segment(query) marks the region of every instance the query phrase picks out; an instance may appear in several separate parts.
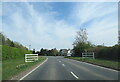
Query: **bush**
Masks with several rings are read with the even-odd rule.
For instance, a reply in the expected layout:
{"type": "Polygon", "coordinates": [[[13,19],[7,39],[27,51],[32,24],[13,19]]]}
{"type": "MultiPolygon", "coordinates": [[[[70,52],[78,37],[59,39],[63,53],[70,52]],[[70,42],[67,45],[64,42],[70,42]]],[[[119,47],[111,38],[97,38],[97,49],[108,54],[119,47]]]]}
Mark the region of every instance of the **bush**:
{"type": "Polygon", "coordinates": [[[84,50],[86,50],[93,47],[93,45],[92,44],[88,42],[89,43],[80,43],[75,46],[74,46],[73,50],[74,52],[74,56],[78,57],[76,56],[78,56],[82,57],[82,53],[86,51],[84,50]]]}
{"type": "Polygon", "coordinates": [[[95,52],[95,58],[104,59],[112,60],[116,60],[116,61],[120,60],[120,58],[118,54],[119,52],[120,54],[120,45],[116,45],[112,47],[103,47],[105,46],[90,48],[92,49],[88,49],[89,52],[95,52]]]}

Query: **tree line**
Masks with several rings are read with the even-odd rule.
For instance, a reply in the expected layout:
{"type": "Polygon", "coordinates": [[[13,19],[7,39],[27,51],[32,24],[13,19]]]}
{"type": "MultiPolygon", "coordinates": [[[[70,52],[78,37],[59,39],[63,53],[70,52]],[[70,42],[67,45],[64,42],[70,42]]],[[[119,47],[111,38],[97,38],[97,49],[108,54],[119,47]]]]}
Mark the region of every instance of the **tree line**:
{"type": "Polygon", "coordinates": [[[26,50],[29,50],[21,44],[17,42],[15,42],[6,37],[3,33],[0,33],[0,45],[6,45],[4,46],[14,47],[26,50]]]}
{"type": "Polygon", "coordinates": [[[6,37],[4,34],[0,33],[0,47],[2,50],[2,60],[4,61],[5,60],[12,59],[23,58],[25,53],[26,55],[28,52],[28,54],[33,52],[29,51],[28,50],[28,49],[21,44],[17,42],[15,42],[6,37]]]}
{"type": "Polygon", "coordinates": [[[88,35],[86,29],[80,29],[77,33],[75,40],[73,44],[73,52],[74,50],[73,56],[77,56],[82,57],[82,53],[85,52],[95,52],[95,58],[100,59],[116,60],[118,60],[116,61],[120,60],[120,55],[119,57],[120,51],[120,45],[117,44],[113,46],[109,47],[102,45],[95,45],[88,41],[88,35]]]}
{"type": "Polygon", "coordinates": [[[58,50],[56,48],[48,50],[49,49],[45,49],[41,48],[41,50],[36,52],[36,54],[38,54],[40,56],[59,56],[60,55],[58,50]]]}
{"type": "MultiPolygon", "coordinates": [[[[92,44],[89,40],[88,42],[88,37],[87,30],[85,29],[80,29],[77,33],[76,38],[75,36],[75,41],[73,43],[73,47],[72,52],[73,50],[72,56],[74,57],[79,56],[77,57],[82,57],[82,53],[85,52],[95,52],[95,58],[100,59],[105,59],[114,60],[118,60],[116,61],[120,60],[120,55],[119,57],[120,51],[120,45],[117,44],[113,46],[109,47],[102,45],[96,45],[92,44]]],[[[0,34],[0,45],[3,45],[11,47],[19,48],[25,50],[29,50],[21,44],[17,42],[15,42],[11,40],[1,33],[0,34]]],[[[61,56],[61,53],[62,49],[60,50],[59,51],[55,48],[53,49],[49,49],[51,50],[41,48],[41,50],[36,52],[34,50],[33,53],[36,53],[40,56],[61,56]]],[[[67,49],[63,49],[65,52],[67,52],[67,49]]],[[[63,53],[66,54],[67,54],[67,53],[63,53]]]]}

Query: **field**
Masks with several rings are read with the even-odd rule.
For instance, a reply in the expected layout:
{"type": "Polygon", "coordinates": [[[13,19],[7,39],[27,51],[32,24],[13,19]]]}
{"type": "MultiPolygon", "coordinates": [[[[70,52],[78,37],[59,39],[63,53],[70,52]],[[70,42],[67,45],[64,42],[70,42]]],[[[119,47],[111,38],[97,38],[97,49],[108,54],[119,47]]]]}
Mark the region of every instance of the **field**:
{"type": "Polygon", "coordinates": [[[94,59],[85,58],[77,57],[64,57],[66,58],[73,59],[79,61],[90,63],[97,65],[99,65],[105,67],[112,68],[113,69],[120,70],[120,62],[112,61],[108,60],[94,59]]]}
{"type": "Polygon", "coordinates": [[[3,73],[2,79],[5,80],[11,79],[12,77],[18,74],[23,71],[27,70],[28,69],[34,65],[39,63],[45,60],[47,58],[40,56],[38,61],[36,62],[30,62],[26,63],[24,62],[24,58],[12,59],[3,61],[3,71],[2,69],[3,73]]]}

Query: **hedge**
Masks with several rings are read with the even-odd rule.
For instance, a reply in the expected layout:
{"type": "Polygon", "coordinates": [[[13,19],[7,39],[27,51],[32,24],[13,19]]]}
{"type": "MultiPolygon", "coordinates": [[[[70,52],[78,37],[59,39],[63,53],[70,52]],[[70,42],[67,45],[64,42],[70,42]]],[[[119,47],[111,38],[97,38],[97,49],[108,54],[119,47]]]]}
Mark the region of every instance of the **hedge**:
{"type": "Polygon", "coordinates": [[[90,52],[94,52],[95,54],[95,58],[104,59],[112,60],[116,60],[119,61],[120,59],[120,55],[119,57],[120,53],[120,45],[116,45],[112,47],[95,47],[87,50],[90,52]]]}

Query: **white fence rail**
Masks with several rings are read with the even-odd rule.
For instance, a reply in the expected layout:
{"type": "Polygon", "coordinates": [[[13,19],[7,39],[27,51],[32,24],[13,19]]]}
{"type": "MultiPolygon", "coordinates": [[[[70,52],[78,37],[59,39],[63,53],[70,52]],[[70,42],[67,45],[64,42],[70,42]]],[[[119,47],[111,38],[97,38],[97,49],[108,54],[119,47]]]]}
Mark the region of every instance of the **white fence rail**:
{"type": "Polygon", "coordinates": [[[25,54],[25,62],[33,62],[38,61],[38,54],[25,54]]]}
{"type": "Polygon", "coordinates": [[[82,54],[82,58],[90,58],[95,59],[94,54],[94,52],[85,52],[83,53],[82,54]]]}

